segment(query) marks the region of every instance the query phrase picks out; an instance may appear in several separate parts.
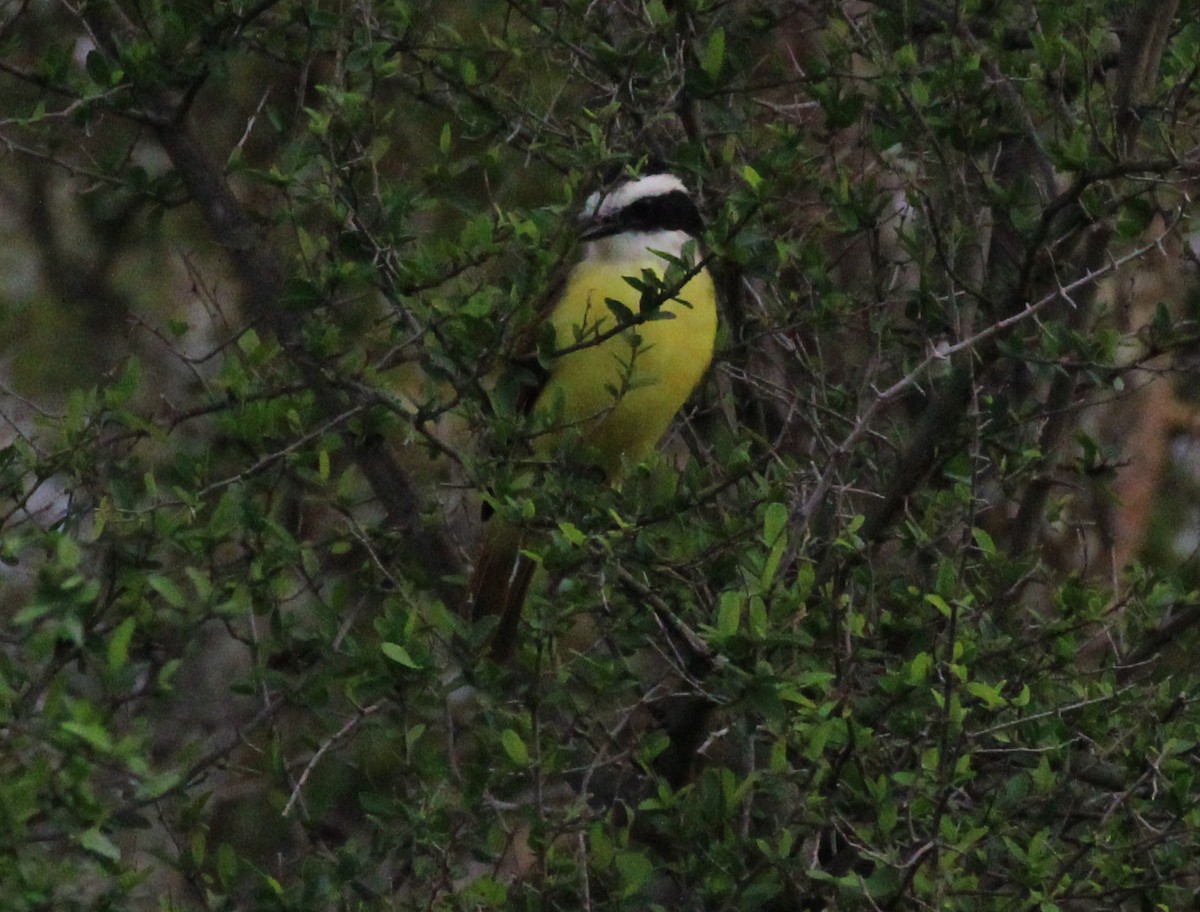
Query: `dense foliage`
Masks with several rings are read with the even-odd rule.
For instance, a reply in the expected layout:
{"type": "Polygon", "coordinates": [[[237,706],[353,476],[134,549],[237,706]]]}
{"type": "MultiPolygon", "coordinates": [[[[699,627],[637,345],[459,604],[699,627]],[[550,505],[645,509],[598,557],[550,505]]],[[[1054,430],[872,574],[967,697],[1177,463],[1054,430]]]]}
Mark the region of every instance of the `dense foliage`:
{"type": "Polygon", "coordinates": [[[1195,265],[1190,222],[1200,162],[1200,24],[1193,4],[1144,0],[881,2],[270,0],[48,0],[0,4],[0,414],[0,746],[0,909],[87,909],[1139,909],[1191,907],[1200,888],[1200,709],[1197,705],[1194,447],[1195,265]],[[575,467],[534,461],[505,370],[574,250],[580,200],[614,166],[635,170],[663,158],[697,191],[723,304],[717,363],[658,457],[614,489],[575,467]],[[514,662],[487,658],[488,626],[461,611],[482,503],[533,529],[539,572],[514,662]]]}

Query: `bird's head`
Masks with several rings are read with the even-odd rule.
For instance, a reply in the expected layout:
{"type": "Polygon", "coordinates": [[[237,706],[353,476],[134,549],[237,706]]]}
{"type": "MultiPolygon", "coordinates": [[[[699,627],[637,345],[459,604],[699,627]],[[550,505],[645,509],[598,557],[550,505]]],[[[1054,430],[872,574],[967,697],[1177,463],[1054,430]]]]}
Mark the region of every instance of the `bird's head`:
{"type": "Polygon", "coordinates": [[[592,194],[585,202],[581,216],[581,239],[590,244],[589,255],[603,254],[606,249],[618,249],[628,244],[665,250],[678,249],[688,240],[698,239],[703,230],[703,222],[697,207],[683,182],[674,174],[663,172],[623,178],[592,194]],[[655,247],[655,240],[664,246],[655,247]]]}

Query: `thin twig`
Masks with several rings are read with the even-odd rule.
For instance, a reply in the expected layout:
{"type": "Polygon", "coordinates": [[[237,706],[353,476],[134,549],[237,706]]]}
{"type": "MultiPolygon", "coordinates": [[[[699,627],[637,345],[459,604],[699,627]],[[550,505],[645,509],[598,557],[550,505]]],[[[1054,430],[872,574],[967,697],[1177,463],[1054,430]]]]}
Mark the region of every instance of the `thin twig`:
{"type": "Polygon", "coordinates": [[[347,720],[339,730],[331,736],[323,741],[308,762],[298,778],[291,794],[281,814],[285,818],[289,816],[293,807],[300,798],[302,791],[310,776],[325,754],[341,741],[348,737],[363,721],[366,717],[376,712],[382,706],[378,702],[359,709],[354,716],[347,720]]]}

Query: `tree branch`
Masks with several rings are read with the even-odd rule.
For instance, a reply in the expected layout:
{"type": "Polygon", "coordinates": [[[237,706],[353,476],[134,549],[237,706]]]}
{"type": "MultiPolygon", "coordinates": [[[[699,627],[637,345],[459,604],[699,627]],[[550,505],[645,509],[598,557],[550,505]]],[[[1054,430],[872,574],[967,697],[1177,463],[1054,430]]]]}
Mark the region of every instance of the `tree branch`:
{"type": "MultiPolygon", "coordinates": [[[[188,193],[199,208],[212,237],[229,256],[234,270],[246,289],[245,306],[252,319],[265,325],[276,335],[330,421],[370,402],[346,402],[322,364],[307,351],[302,339],[303,315],[286,307],[282,298],[287,271],[277,252],[260,236],[252,217],[233,192],[223,172],[183,122],[177,105],[161,86],[133,84],[133,92],[188,193]]],[[[443,533],[425,520],[415,488],[380,437],[360,438],[347,433],[346,442],[354,460],[383,507],[392,526],[419,543],[429,575],[427,582],[449,605],[458,602],[460,595],[444,578],[460,569],[454,553],[443,533]]],[[[88,5],[81,13],[99,46],[116,61],[118,40],[134,34],[134,28],[113,4],[88,5]]]]}
{"type": "Polygon", "coordinates": [[[1132,150],[1141,117],[1140,107],[1145,104],[1155,84],[1166,44],[1178,5],[1178,0],[1143,0],[1129,15],[1121,45],[1119,61],[1119,78],[1115,98],[1116,115],[1121,156],[1132,150]]]}

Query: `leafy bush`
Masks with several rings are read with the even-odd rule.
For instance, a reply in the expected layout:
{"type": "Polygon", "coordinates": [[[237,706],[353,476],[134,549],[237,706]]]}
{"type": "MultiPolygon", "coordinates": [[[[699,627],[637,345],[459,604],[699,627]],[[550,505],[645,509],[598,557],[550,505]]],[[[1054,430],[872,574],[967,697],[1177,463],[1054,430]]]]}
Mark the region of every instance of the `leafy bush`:
{"type": "Polygon", "coordinates": [[[1200,832],[1193,550],[1194,253],[1189,238],[1197,163],[1200,26],[1172,3],[957,4],[461,2],[18,4],[0,10],[3,276],[3,647],[0,651],[0,873],[5,909],[413,909],[1182,908],[1195,902],[1200,832]],[[662,157],[697,191],[723,304],[717,363],[662,451],[615,490],[572,465],[534,461],[504,372],[574,249],[574,213],[607,168],[639,166],[662,157]],[[512,663],[487,658],[488,621],[472,623],[461,609],[482,503],[535,530],[529,549],[540,565],[512,663]]]}

